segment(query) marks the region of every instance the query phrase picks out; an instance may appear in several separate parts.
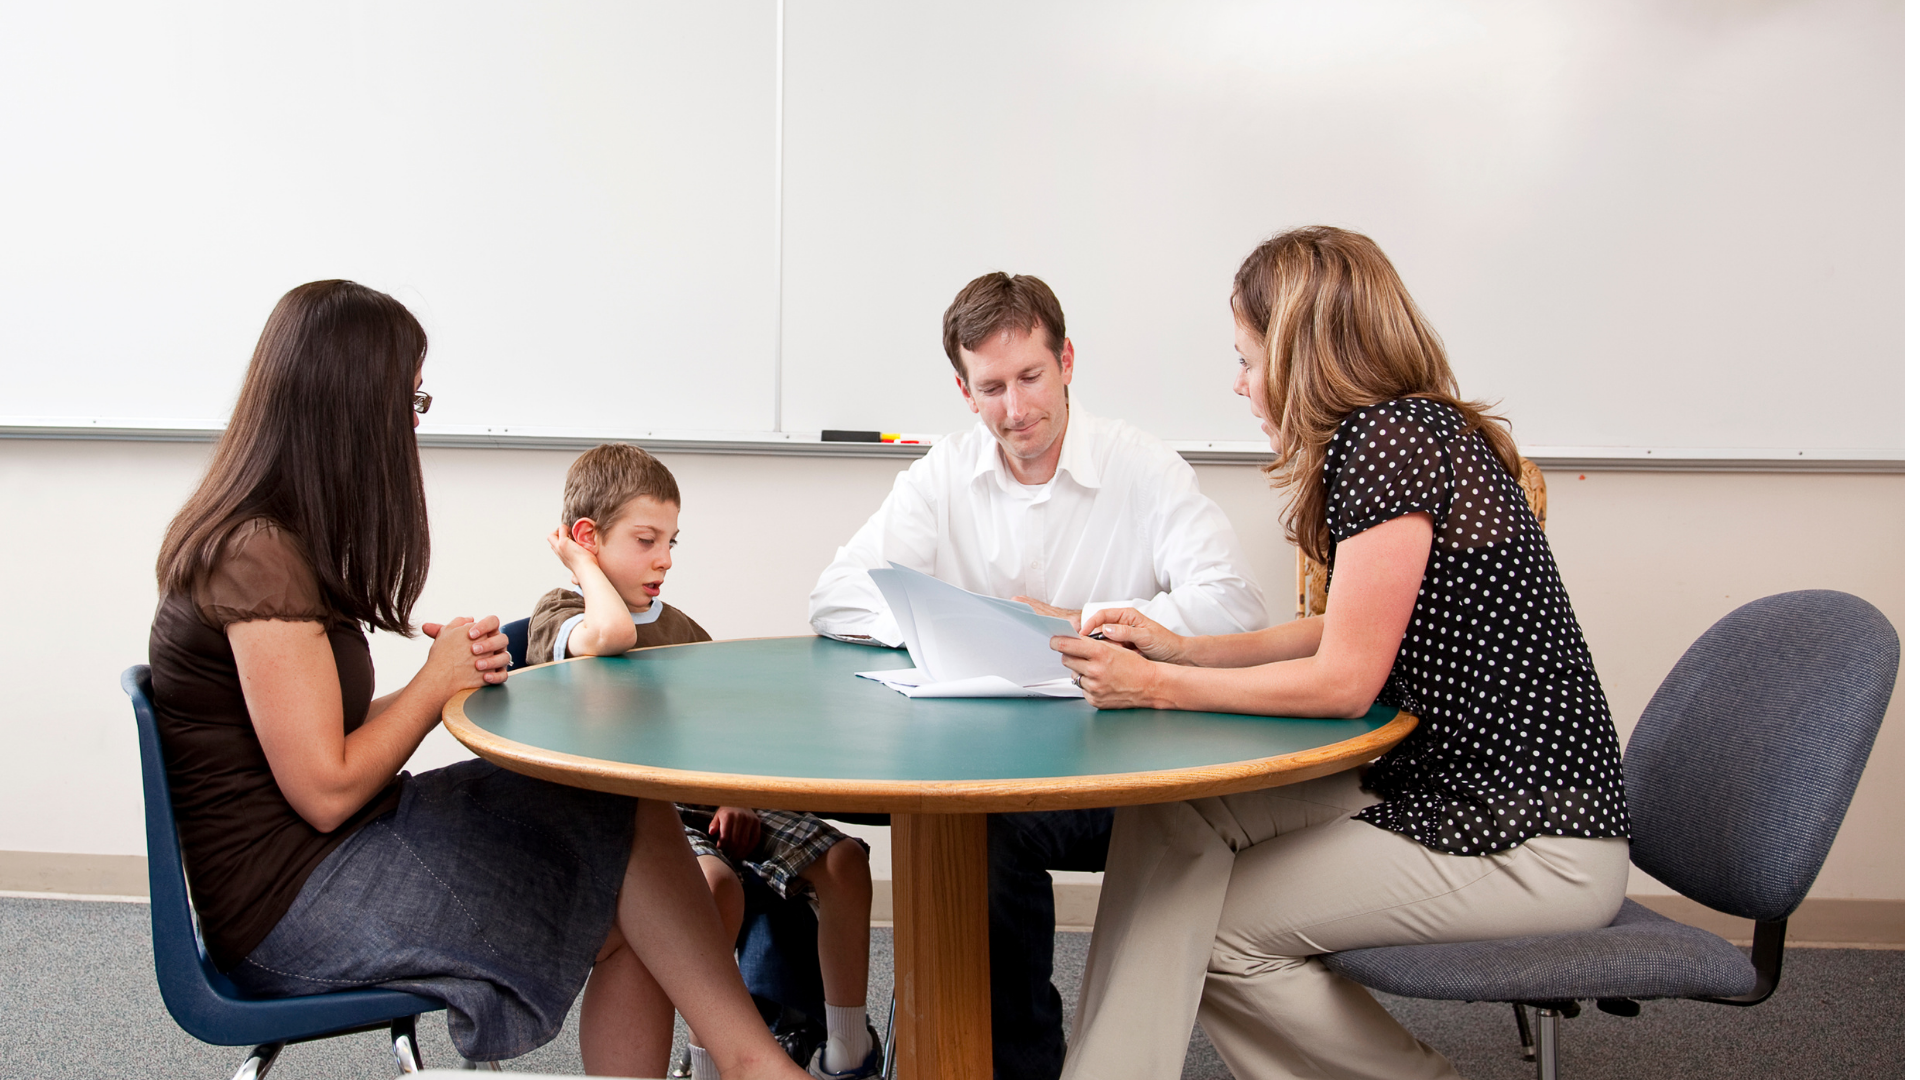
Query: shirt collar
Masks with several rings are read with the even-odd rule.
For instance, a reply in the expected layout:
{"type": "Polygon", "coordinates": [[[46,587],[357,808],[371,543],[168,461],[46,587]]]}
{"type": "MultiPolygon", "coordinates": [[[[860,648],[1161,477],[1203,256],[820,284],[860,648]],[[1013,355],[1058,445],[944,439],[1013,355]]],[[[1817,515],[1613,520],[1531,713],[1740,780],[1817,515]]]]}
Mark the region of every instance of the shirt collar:
{"type": "MultiPolygon", "coordinates": [[[[1088,429],[1092,419],[1081,411],[1071,410],[1056,471],[1056,479],[1063,471],[1075,483],[1084,489],[1097,490],[1101,485],[1100,470],[1093,451],[1093,441],[1088,429]]],[[[984,423],[980,421],[983,445],[975,461],[971,479],[977,482],[982,476],[990,476],[1009,489],[1020,485],[1005,464],[998,442],[984,423]]]]}
{"type": "Polygon", "coordinates": [[[1070,410],[1068,426],[1064,438],[1058,469],[1067,473],[1076,484],[1090,490],[1097,490],[1101,485],[1101,475],[1094,451],[1093,439],[1089,431],[1093,419],[1083,412],[1076,413],[1070,410]]]}

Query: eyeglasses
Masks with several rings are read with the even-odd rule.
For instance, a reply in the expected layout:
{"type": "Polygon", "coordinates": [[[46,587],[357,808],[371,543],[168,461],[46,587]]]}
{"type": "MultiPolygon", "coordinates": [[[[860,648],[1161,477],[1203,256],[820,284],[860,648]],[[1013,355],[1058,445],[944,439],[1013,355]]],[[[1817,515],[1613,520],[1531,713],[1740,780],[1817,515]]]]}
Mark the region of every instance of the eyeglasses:
{"type": "Polygon", "coordinates": [[[431,394],[421,391],[415,391],[412,397],[412,410],[419,414],[426,414],[430,409],[433,399],[431,394]]]}

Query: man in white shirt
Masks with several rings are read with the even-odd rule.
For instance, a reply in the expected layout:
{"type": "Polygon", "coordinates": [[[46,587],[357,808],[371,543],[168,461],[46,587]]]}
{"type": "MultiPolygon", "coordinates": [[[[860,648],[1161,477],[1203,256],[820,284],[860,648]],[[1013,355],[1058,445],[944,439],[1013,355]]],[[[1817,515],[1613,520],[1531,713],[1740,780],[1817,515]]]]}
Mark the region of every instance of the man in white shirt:
{"type": "MultiPolygon", "coordinates": [[[[825,569],[810,599],[810,622],[821,635],[890,646],[902,644],[899,629],[867,571],[896,562],[974,592],[1022,600],[1042,612],[1077,620],[1086,603],[1130,604],[1181,634],[1221,634],[1254,630],[1268,625],[1264,603],[1224,512],[1200,492],[1192,467],[1159,440],[1122,422],[1091,417],[1068,406],[1075,359],[1059,304],[1044,281],[994,272],[968,283],[945,313],[943,339],[960,391],[982,423],[941,441],[898,477],[888,498],[825,569]]],[[[1054,914],[1049,870],[1102,870],[1111,810],[995,815],[990,824],[990,930],[995,1074],[998,1080],[1055,1080],[1065,1054],[1060,1001],[1051,981],[1054,914]]]]}

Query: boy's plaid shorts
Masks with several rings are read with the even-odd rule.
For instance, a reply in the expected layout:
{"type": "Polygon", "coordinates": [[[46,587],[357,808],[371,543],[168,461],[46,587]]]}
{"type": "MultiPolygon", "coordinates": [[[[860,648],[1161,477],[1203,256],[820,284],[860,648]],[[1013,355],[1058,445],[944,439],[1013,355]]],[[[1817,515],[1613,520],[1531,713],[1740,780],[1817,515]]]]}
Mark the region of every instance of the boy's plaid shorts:
{"type": "Polygon", "coordinates": [[[849,837],[818,817],[809,813],[761,809],[754,810],[761,823],[761,836],[754,850],[744,860],[734,860],[720,850],[708,830],[717,807],[676,804],[688,840],[696,856],[706,855],[722,859],[738,873],[743,866],[753,871],[782,898],[812,897],[812,886],[798,875],[837,843],[849,837]]]}

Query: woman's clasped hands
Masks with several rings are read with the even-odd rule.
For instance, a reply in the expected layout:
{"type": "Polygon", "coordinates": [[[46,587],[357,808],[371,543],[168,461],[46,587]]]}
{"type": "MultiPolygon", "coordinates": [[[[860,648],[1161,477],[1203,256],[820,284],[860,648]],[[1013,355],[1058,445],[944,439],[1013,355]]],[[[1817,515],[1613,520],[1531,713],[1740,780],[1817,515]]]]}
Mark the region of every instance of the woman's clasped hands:
{"type": "Polygon", "coordinates": [[[1097,611],[1082,626],[1082,636],[1061,635],[1050,638],[1050,646],[1062,654],[1062,663],[1072,671],[1087,700],[1097,708],[1137,708],[1166,707],[1159,689],[1165,672],[1159,664],[1188,664],[1189,639],[1175,633],[1132,608],[1116,608],[1097,611]]]}
{"type": "Polygon", "coordinates": [[[462,615],[445,624],[422,623],[420,629],[433,643],[421,674],[435,678],[445,690],[445,698],[459,691],[505,681],[510,663],[507,637],[499,631],[499,619],[493,615],[477,620],[462,615]]]}

